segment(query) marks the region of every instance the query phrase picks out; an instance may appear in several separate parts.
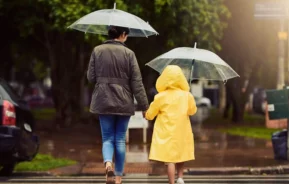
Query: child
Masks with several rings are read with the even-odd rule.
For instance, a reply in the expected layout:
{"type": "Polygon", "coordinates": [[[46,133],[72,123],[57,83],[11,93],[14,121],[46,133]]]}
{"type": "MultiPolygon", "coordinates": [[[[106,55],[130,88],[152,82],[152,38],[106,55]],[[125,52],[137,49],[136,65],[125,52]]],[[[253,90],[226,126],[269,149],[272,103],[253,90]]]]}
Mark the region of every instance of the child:
{"type": "Polygon", "coordinates": [[[195,159],[194,154],[194,143],[192,130],[190,122],[189,116],[195,114],[197,110],[194,98],[189,91],[189,85],[180,67],[173,65],[168,65],[165,69],[157,81],[156,86],[158,93],[146,113],[146,119],[151,120],[157,116],[154,128],[149,159],[164,162],[167,166],[167,171],[170,184],[175,184],[175,166],[178,174],[177,184],[184,184],[183,176],[184,162],[195,159]]]}

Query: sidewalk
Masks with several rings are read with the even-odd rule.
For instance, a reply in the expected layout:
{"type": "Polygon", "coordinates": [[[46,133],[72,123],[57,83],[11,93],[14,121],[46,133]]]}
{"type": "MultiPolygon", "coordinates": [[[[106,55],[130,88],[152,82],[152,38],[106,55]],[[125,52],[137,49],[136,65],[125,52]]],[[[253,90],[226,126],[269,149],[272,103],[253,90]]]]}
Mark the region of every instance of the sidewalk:
{"type": "MultiPolygon", "coordinates": [[[[186,167],[184,171],[184,175],[258,175],[269,174],[267,175],[274,174],[289,174],[289,164],[285,165],[274,166],[262,167],[226,167],[204,168],[190,168],[186,167]]],[[[104,176],[104,169],[102,163],[87,163],[85,164],[77,164],[72,166],[64,167],[56,169],[46,172],[16,172],[13,176],[104,176]]],[[[128,176],[132,175],[143,176],[166,175],[166,171],[163,165],[148,163],[137,163],[133,164],[126,164],[124,175],[128,176]]]]}
{"type": "MultiPolygon", "coordinates": [[[[289,165],[279,165],[281,166],[258,167],[226,167],[204,168],[185,168],[185,175],[237,175],[250,174],[254,175],[267,174],[289,174],[289,165]]],[[[56,169],[49,172],[51,175],[62,176],[93,176],[104,175],[104,169],[102,163],[87,163],[85,164],[80,164],[72,166],[56,169]]],[[[163,165],[147,163],[137,163],[133,164],[126,164],[125,172],[124,170],[125,175],[147,175],[151,176],[154,175],[166,175],[166,171],[163,165]]]]}

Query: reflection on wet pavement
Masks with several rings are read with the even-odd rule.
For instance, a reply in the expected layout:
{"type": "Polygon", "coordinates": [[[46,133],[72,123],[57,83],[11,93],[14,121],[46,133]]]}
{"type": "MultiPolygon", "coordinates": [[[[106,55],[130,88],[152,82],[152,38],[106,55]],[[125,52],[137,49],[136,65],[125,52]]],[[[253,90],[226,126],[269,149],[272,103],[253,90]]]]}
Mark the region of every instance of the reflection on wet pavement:
{"type": "MultiPolygon", "coordinates": [[[[253,167],[270,166],[284,164],[288,164],[288,162],[274,160],[273,151],[271,141],[262,140],[228,135],[209,128],[202,128],[202,120],[208,115],[208,111],[204,110],[203,111],[199,110],[201,117],[194,117],[192,125],[194,131],[196,160],[188,162],[186,166],[193,167],[237,167],[244,166],[253,167]],[[197,123],[196,119],[200,120],[197,123]]],[[[40,152],[45,153],[49,153],[57,157],[70,158],[78,161],[82,163],[91,162],[102,162],[101,139],[100,132],[98,124],[87,124],[85,125],[79,125],[74,131],[70,131],[60,134],[50,134],[46,132],[39,132],[41,144],[40,152]]],[[[142,138],[142,130],[132,130],[130,133],[131,140],[129,145],[127,145],[127,155],[126,162],[129,163],[140,162],[144,163],[149,162],[148,158],[149,154],[149,144],[145,145],[141,144],[142,138]]],[[[149,128],[148,137],[150,140],[152,131],[149,128]]]]}

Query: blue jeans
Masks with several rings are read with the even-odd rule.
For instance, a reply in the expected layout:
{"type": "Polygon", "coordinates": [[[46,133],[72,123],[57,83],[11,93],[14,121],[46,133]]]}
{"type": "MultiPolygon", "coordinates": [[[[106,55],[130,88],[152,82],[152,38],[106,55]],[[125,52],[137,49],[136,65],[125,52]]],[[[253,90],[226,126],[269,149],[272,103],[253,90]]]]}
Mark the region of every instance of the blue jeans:
{"type": "Polygon", "coordinates": [[[108,115],[99,115],[100,122],[102,135],[102,151],[104,162],[104,163],[109,162],[113,163],[112,162],[114,152],[115,150],[115,175],[118,176],[122,176],[123,174],[125,160],[126,150],[126,133],[128,126],[130,116],[108,115]]]}

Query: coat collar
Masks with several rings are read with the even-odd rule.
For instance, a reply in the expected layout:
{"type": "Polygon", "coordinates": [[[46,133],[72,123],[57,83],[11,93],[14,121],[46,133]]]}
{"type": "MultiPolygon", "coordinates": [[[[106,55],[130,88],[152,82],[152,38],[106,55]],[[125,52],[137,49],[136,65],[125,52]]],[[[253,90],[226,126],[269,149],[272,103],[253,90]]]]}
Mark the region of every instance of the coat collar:
{"type": "Polygon", "coordinates": [[[122,45],[126,47],[125,43],[118,41],[112,40],[108,40],[103,43],[104,44],[113,44],[122,45]]]}

